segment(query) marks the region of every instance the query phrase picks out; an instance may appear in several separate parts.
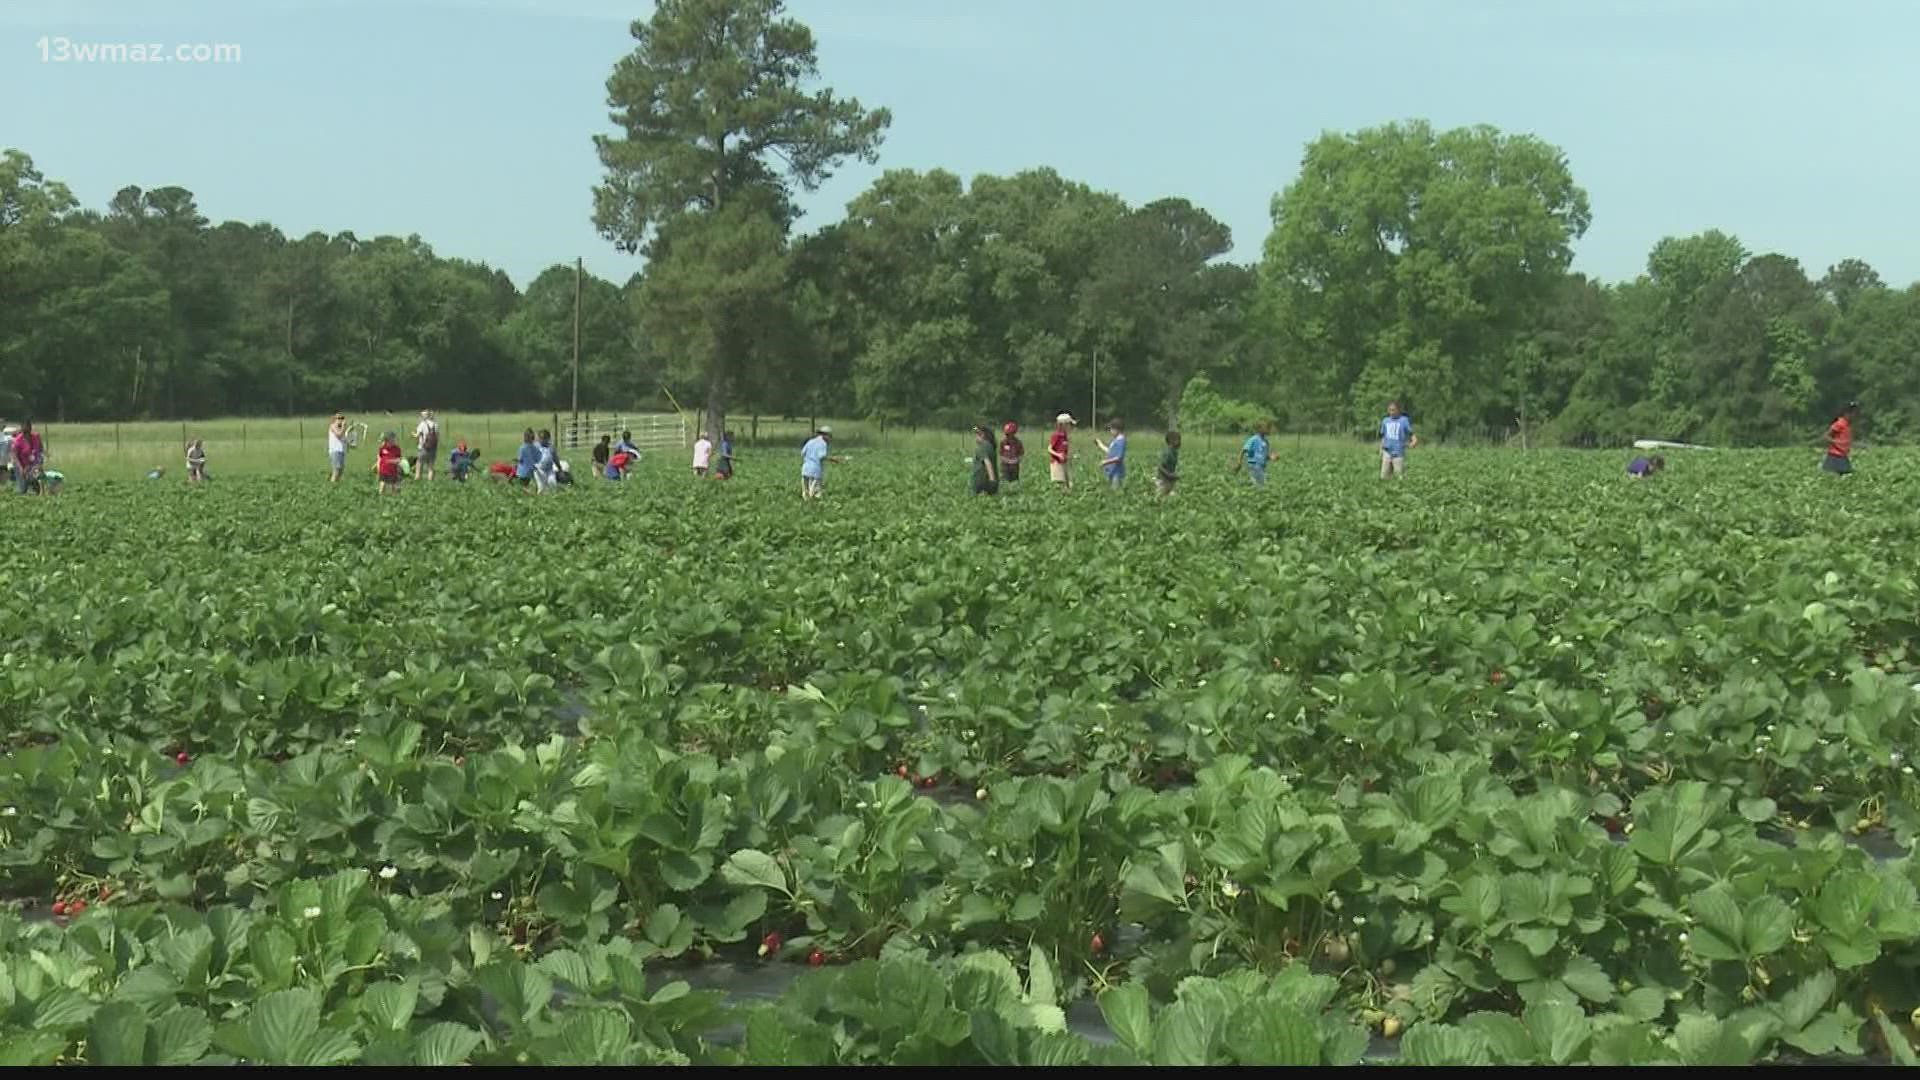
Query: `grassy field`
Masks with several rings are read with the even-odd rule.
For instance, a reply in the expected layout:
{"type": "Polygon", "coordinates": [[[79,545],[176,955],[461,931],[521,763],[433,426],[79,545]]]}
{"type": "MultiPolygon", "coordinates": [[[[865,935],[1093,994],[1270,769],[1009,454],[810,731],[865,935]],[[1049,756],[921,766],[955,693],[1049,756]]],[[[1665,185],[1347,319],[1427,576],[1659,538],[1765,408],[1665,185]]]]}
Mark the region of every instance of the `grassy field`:
{"type": "MultiPolygon", "coordinates": [[[[211,476],[325,473],[327,416],[308,417],[37,425],[48,444],[52,463],[73,485],[95,479],[137,479],[156,466],[165,466],[170,479],[184,476],[183,445],[190,438],[206,441],[211,476]]],[[[438,414],[442,432],[442,458],[462,438],[480,449],[485,461],[512,459],[524,428],[553,428],[557,414],[550,413],[438,414]]],[[[969,432],[889,427],[870,421],[832,419],[837,447],[847,450],[971,450],[969,432]]],[[[809,435],[807,420],[733,418],[742,453],[778,453],[797,448],[809,435]]],[[[369,439],[349,460],[354,468],[370,467],[372,446],[384,428],[398,432],[402,446],[411,449],[415,415],[375,413],[349,416],[368,425],[369,439]]],[[[1232,457],[1246,433],[1190,430],[1182,434],[1189,457],[1232,457]]],[[[1283,434],[1273,437],[1274,450],[1349,449],[1365,445],[1355,439],[1325,434],[1283,434]]],[[[1046,425],[1022,425],[1030,459],[1044,462],[1046,425]]],[[[1162,438],[1156,430],[1144,429],[1131,433],[1133,454],[1158,453],[1162,438]]],[[[1080,457],[1095,455],[1094,431],[1082,429],[1075,434],[1080,457]]],[[[558,422],[565,425],[569,414],[558,414],[558,422]]],[[[689,444],[696,423],[689,421],[689,444]]]]}

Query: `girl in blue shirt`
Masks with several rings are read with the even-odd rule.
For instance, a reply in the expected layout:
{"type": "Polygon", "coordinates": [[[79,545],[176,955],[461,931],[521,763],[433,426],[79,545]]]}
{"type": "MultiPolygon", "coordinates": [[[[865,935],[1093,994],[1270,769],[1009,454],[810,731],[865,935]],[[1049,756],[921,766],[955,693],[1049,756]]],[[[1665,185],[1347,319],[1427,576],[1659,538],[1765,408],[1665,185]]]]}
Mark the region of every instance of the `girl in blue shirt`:
{"type": "Polygon", "coordinates": [[[1101,464],[1104,473],[1111,487],[1116,490],[1122,487],[1125,476],[1126,437],[1122,420],[1116,417],[1109,421],[1108,430],[1114,436],[1111,443],[1096,441],[1105,456],[1101,464]]]}

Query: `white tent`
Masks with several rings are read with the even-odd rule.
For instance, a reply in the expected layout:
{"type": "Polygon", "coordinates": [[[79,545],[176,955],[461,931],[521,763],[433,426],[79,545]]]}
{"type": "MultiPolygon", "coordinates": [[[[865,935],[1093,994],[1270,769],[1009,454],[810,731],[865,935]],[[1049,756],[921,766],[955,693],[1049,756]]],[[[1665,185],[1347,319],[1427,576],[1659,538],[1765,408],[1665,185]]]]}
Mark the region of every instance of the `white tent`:
{"type": "Polygon", "coordinates": [[[1710,447],[1675,442],[1647,439],[1640,439],[1633,443],[1634,449],[1666,449],[1689,450],[1712,450],[1710,447]]]}

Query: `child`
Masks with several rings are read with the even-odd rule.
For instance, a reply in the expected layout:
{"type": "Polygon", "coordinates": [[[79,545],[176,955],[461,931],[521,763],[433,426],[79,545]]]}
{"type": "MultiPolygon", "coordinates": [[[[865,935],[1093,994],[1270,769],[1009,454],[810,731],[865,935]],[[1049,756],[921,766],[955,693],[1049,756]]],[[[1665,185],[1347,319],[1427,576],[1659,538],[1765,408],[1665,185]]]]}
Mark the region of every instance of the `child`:
{"type": "Polygon", "coordinates": [[[534,477],[537,492],[544,493],[550,491],[557,485],[557,458],[552,444],[550,431],[543,429],[539,432],[535,458],[534,477]]]}
{"type": "Polygon", "coordinates": [[[1419,447],[1419,441],[1412,431],[1411,419],[1402,413],[1400,404],[1396,401],[1389,404],[1388,415],[1380,423],[1381,453],[1381,476],[1383,480],[1404,478],[1406,473],[1407,449],[1419,447]]]}
{"type": "Polygon", "coordinates": [[[164,466],[158,466],[151,470],[146,475],[146,479],[151,481],[164,480],[165,470],[164,466]]]}
{"type": "Polygon", "coordinates": [[[1650,459],[1645,457],[1636,457],[1627,468],[1627,473],[1631,478],[1638,479],[1645,478],[1664,469],[1664,457],[1656,455],[1650,459]]]}
{"type": "Polygon", "coordinates": [[[515,471],[515,479],[523,489],[527,488],[533,481],[536,466],[539,460],[539,450],[536,444],[536,434],[533,428],[526,428],[523,433],[523,443],[519,451],[515,471]]]}
{"type": "Polygon", "coordinates": [[[700,431],[693,447],[693,471],[697,479],[704,479],[708,471],[713,445],[706,432],[700,431]]]}
{"type": "Polygon", "coordinates": [[[1156,478],[1157,494],[1162,497],[1169,496],[1173,491],[1178,479],[1178,464],[1181,435],[1176,431],[1170,431],[1165,434],[1166,447],[1160,460],[1156,478]]]}
{"type": "Polygon", "coordinates": [[[734,433],[730,430],[725,430],[723,434],[720,446],[720,459],[715,474],[716,478],[722,480],[730,480],[734,472],[734,433]]]}
{"type": "Polygon", "coordinates": [[[397,493],[401,476],[401,464],[402,452],[397,442],[396,432],[388,431],[383,434],[377,453],[376,471],[379,481],[379,493],[384,495],[397,493]]]}
{"type": "Polygon", "coordinates": [[[592,459],[596,472],[603,472],[608,465],[612,454],[611,435],[603,435],[592,451],[592,459]]]}
{"type": "Polygon", "coordinates": [[[187,479],[190,484],[201,483],[206,480],[206,471],[207,456],[202,439],[195,439],[187,444],[186,451],[187,479]]]}
{"type": "Polygon", "coordinates": [[[999,488],[999,478],[993,439],[989,429],[982,424],[974,429],[976,444],[972,462],[972,493],[976,495],[995,495],[999,488]]]}
{"type": "Polygon", "coordinates": [[[453,480],[457,482],[464,482],[478,455],[477,449],[471,451],[465,441],[461,440],[449,457],[449,466],[453,480]]]}
{"type": "Polygon", "coordinates": [[[1095,440],[1105,456],[1101,464],[1102,469],[1112,489],[1119,490],[1123,486],[1125,475],[1126,438],[1122,420],[1116,417],[1109,421],[1108,429],[1113,438],[1110,443],[1095,440]]]}
{"type": "Polygon", "coordinates": [[[1000,479],[1007,483],[1017,483],[1024,454],[1024,446],[1017,436],[1018,424],[1009,420],[1003,426],[1003,436],[999,449],[1000,479]]]}

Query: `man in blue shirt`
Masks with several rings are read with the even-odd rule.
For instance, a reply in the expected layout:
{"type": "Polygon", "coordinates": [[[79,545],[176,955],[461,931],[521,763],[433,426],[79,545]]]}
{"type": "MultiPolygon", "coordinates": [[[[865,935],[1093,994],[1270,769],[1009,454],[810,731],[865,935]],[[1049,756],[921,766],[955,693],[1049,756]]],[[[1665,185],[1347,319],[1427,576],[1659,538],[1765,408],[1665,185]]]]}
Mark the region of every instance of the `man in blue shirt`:
{"type": "Polygon", "coordinates": [[[1244,466],[1247,470],[1254,486],[1263,486],[1266,478],[1267,467],[1270,457],[1270,445],[1268,440],[1270,425],[1263,421],[1256,426],[1255,432],[1246,439],[1242,448],[1240,461],[1236,463],[1235,469],[1236,473],[1244,466]]]}
{"type": "Polygon", "coordinates": [[[801,471],[803,499],[818,499],[823,495],[824,471],[826,463],[840,463],[843,459],[830,455],[831,426],[822,425],[813,437],[803,446],[801,471]]]}
{"type": "Polygon", "coordinates": [[[1386,419],[1381,422],[1380,429],[1382,457],[1381,472],[1382,479],[1404,477],[1406,465],[1406,451],[1411,447],[1418,447],[1417,438],[1413,436],[1410,418],[1402,415],[1399,402],[1390,402],[1386,419]]]}
{"type": "Polygon", "coordinates": [[[1116,417],[1109,421],[1108,429],[1113,438],[1111,443],[1096,441],[1105,456],[1101,464],[1102,469],[1111,487],[1118,491],[1123,485],[1126,468],[1125,464],[1126,438],[1122,421],[1116,417]]]}

